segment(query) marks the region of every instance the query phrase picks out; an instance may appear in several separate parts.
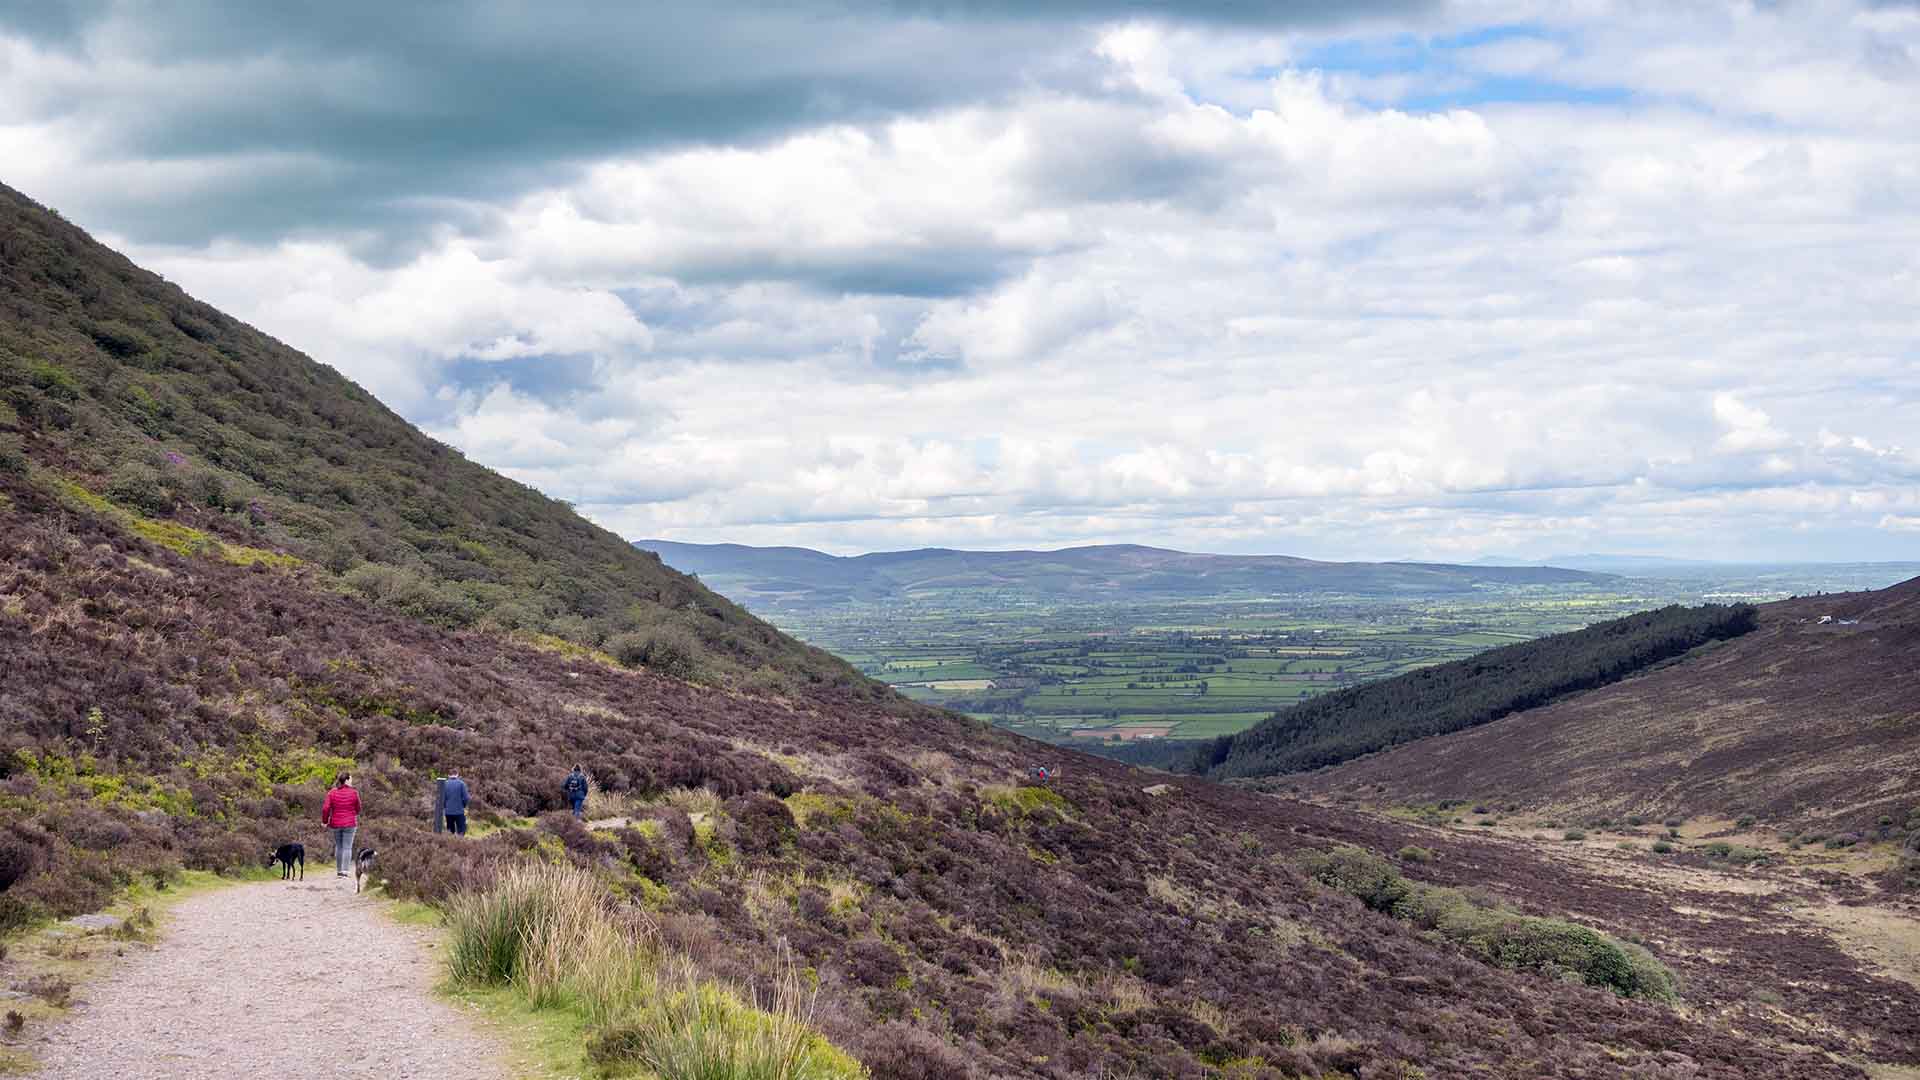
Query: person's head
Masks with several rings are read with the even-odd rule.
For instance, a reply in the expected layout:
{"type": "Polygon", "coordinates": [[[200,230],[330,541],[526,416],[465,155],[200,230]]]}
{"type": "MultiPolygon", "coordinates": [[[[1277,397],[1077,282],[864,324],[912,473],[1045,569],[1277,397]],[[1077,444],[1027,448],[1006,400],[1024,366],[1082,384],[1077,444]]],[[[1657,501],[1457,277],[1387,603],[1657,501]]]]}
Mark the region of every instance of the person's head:
{"type": "Polygon", "coordinates": [[[576,773],[583,772],[582,766],[577,763],[573,765],[572,771],[576,773]]]}
{"type": "Polygon", "coordinates": [[[458,767],[453,767],[448,770],[448,778],[459,778],[460,773],[458,767]]]}
{"type": "Polygon", "coordinates": [[[334,785],[336,788],[349,786],[351,779],[350,773],[346,771],[340,771],[336,776],[334,785]]]}

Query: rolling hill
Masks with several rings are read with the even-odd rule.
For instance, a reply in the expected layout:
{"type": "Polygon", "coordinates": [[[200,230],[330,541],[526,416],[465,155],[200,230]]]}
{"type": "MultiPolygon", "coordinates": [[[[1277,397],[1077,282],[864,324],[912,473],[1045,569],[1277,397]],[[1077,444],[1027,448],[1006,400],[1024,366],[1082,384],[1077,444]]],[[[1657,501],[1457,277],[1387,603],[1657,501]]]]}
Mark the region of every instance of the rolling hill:
{"type": "Polygon", "coordinates": [[[1585,813],[1741,816],[1872,832],[1885,817],[1901,822],[1920,797],[1920,578],[1884,590],[1799,598],[1758,606],[1758,629],[1634,678],[1465,731],[1413,742],[1297,780],[1313,791],[1370,791],[1375,801],[1418,802],[1457,798],[1560,807],[1585,813]]]}
{"type": "Polygon", "coordinates": [[[973,595],[1081,602],[1310,593],[1382,595],[1451,595],[1493,586],[1605,584],[1618,579],[1610,575],[1545,567],[1475,567],[1417,563],[1341,563],[1282,556],[1209,555],[1130,545],[1089,546],[1051,551],[973,551],[926,549],[838,557],[809,549],[641,540],[634,544],[739,602],[756,606],[820,607],[843,603],[973,595]]]}
{"type": "MultiPolygon", "coordinates": [[[[128,265],[46,211],[11,196],[0,229],[0,670],[0,939],[90,908],[137,882],[165,888],[184,866],[239,875],[289,839],[323,851],[317,809],[329,778],[351,769],[364,799],[360,844],[379,849],[384,892],[443,905],[493,888],[504,866],[570,867],[598,890],[593,910],[752,999],[799,971],[819,994],[809,1022],[881,1080],[1427,1077],[1863,1080],[1868,1068],[1920,1066],[1920,987],[1883,973],[1761,895],[1692,894],[1680,919],[1669,891],[1478,837],[1181,778],[1169,782],[872,692],[871,687],[552,503],[434,445],[340,378],[128,265]],[[696,642],[693,671],[639,647],[634,667],[553,633],[687,633],[696,642]],[[429,829],[431,778],[451,766],[473,787],[473,834],[457,841],[429,829]],[[584,761],[598,784],[586,825],[562,810],[561,777],[584,761]],[[1024,779],[1039,754],[1065,770],[1044,786],[1024,779]],[[548,622],[531,631],[505,605],[548,622]]],[[[624,1014],[580,1020],[610,1075],[633,1075],[624,1014]]],[[[0,953],[0,984],[19,983],[15,957],[0,953]]]]}

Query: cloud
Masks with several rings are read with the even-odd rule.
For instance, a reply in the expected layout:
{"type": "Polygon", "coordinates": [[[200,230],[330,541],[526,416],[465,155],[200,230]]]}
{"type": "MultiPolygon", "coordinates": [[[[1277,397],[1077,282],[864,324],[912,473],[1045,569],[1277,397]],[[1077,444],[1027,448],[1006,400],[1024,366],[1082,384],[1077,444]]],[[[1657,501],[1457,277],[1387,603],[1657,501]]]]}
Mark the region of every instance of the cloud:
{"type": "MultiPolygon", "coordinates": [[[[385,258],[403,257],[447,214],[473,214],[605,158],[672,147],[749,145],[825,124],[863,123],[1006,96],[1034,84],[1081,87],[1098,78],[1099,61],[1079,45],[1109,22],[1138,19],[1280,27],[1427,7],[1413,0],[1255,5],[1121,1],[1038,4],[906,4],[825,0],[722,6],[688,0],[613,6],[568,0],[531,6],[504,0],[399,4],[354,0],[322,5],[186,0],[159,12],[136,5],[31,3],[0,14],[0,126],[30,133],[51,152],[112,170],[112,176],[32,190],[84,219],[147,243],[195,243],[213,236],[251,240],[347,230],[369,233],[385,258]]],[[[73,179],[72,170],[28,170],[51,181],[73,179]]]]}
{"type": "Polygon", "coordinates": [[[181,42],[178,65],[111,73],[104,91],[79,86],[101,64],[179,32],[114,13],[8,46],[12,61],[59,87],[0,121],[0,155],[29,162],[39,185],[175,223],[118,235],[138,260],[357,378],[436,434],[629,535],[870,549],[936,543],[998,547],[1112,540],[1348,558],[1625,549],[1714,557],[1911,555],[1906,521],[1920,518],[1920,368],[1910,314],[1920,302],[1920,97],[1899,95],[1897,57],[1920,47],[1920,22],[1899,11],[1810,1],[1743,13],[1628,6],[1522,6],[1504,28],[1476,26],[1479,8],[1371,12],[1337,25],[1300,6],[1255,24],[1218,8],[847,4],[796,23],[788,7],[734,19],[698,64],[687,57],[706,15],[666,7],[645,70],[594,69],[627,32],[615,23],[584,44],[566,11],[539,29],[489,7],[402,71],[395,51],[328,37],[270,50],[244,22],[230,44],[181,42]],[[117,94],[153,91],[160,115],[248,81],[284,81],[271,109],[322,104],[287,133],[237,113],[238,134],[165,145],[127,136],[117,94]],[[474,102],[444,102],[449,87],[476,87],[480,61],[524,29],[518,52],[474,102]],[[1800,95],[1720,83],[1760,56],[1800,95]],[[383,152],[425,118],[483,129],[383,152]],[[564,69],[551,96],[500,106],[538,71],[564,69]],[[210,192],[232,203],[236,228],[182,209],[210,192]],[[756,86],[804,99],[753,104],[756,86]]]}

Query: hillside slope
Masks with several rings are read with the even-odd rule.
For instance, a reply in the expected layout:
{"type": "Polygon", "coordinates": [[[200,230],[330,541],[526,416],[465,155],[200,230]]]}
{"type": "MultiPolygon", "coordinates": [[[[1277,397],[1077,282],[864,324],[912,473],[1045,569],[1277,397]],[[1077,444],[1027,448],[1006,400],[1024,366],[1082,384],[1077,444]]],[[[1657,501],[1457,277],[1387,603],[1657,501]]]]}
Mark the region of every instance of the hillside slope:
{"type": "Polygon", "coordinates": [[[364,796],[362,844],[378,848],[392,891],[436,900],[486,881],[500,861],[524,852],[589,867],[709,973],[764,987],[784,946],[821,980],[820,1027],[888,1080],[1111,1075],[1292,1077],[1424,1075],[1430,1077],[1863,1078],[1854,1058],[1920,1064],[1920,988],[1875,975],[1818,937],[1791,937],[1708,896],[1695,903],[1715,917],[1671,923],[1668,896],[1416,829],[1189,780],[1165,789],[1113,762],[1044,750],[1066,773],[1049,789],[1019,786],[1037,746],[931,710],[895,716],[864,700],[757,700],[432,625],[311,586],[312,569],[255,569],[159,546],[96,514],[73,514],[15,473],[0,475],[0,653],[9,657],[0,708],[0,931],[45,914],[96,907],[115,886],[180,866],[242,868],[290,838],[325,850],[315,818],[326,776],[351,766],[364,796]],[[1422,843],[1440,860],[1405,873],[1506,891],[1524,911],[1561,915],[1570,899],[1603,928],[1644,938],[1681,974],[1689,1014],[1546,975],[1507,971],[1309,877],[1301,858],[1344,842],[1386,853],[1422,843]],[[475,834],[460,843],[427,830],[429,775],[457,765],[476,792],[475,834]],[[587,831],[561,810],[560,778],[580,759],[604,786],[595,813],[618,812],[629,823],[587,831]],[[1749,1000],[1755,986],[1776,988],[1791,1011],[1749,1000]]]}
{"type": "Polygon", "coordinates": [[[1759,606],[1757,631],[1634,679],[1474,729],[1416,742],[1298,780],[1317,791],[1368,789],[1381,801],[1421,802],[1448,797],[1615,813],[1757,815],[1763,820],[1823,822],[1834,827],[1870,827],[1886,815],[1903,822],[1909,806],[1920,800],[1920,578],[1881,591],[1802,598],[1759,606]]]}
{"type": "Polygon", "coordinates": [[[1614,682],[1707,643],[1731,639],[1754,629],[1755,610],[1747,605],[1686,607],[1676,605],[1605,621],[1577,630],[1510,645],[1318,697],[1278,711],[1249,730],[1222,737],[1196,750],[1190,769],[1219,779],[1256,778],[1331,765],[1421,738],[1466,729],[1614,682]]]}
{"type": "Polygon", "coordinates": [[[831,681],[865,689],[868,684],[835,658],[788,639],[740,608],[536,491],[477,465],[423,434],[337,372],[190,297],[9,188],[0,185],[0,461],[27,458],[73,484],[69,501],[103,496],[180,545],[224,542],[238,549],[284,554],[324,567],[370,598],[436,623],[549,634],[698,677],[769,684],[831,681]]]}
{"type": "Polygon", "coordinates": [[[809,549],[641,540],[635,546],[657,553],[669,566],[698,576],[717,591],[746,603],[812,607],[855,601],[891,600],[972,592],[1011,592],[1038,599],[1090,602],[1287,593],[1449,595],[1491,586],[1602,584],[1615,580],[1613,576],[1547,567],[1472,567],[1437,564],[1325,562],[1294,557],[1198,554],[1132,545],[1101,545],[1049,551],[973,551],[926,549],[837,557],[809,549]]]}

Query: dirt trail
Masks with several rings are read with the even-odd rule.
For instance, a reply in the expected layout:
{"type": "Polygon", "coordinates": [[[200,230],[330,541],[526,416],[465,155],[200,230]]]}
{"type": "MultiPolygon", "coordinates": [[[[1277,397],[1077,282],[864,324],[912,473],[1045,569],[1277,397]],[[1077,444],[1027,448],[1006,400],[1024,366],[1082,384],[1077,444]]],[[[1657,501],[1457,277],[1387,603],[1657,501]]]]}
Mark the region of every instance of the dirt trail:
{"type": "Polygon", "coordinates": [[[157,948],[131,953],[98,982],[81,989],[73,1017],[29,1050],[44,1064],[32,1079],[273,1077],[326,1078],[460,1077],[464,1080],[506,1080],[500,1045],[472,1020],[430,992],[440,970],[429,931],[395,924],[380,911],[378,901],[353,895],[352,884],[322,865],[303,883],[249,883],[192,897],[171,910],[157,948]]]}

